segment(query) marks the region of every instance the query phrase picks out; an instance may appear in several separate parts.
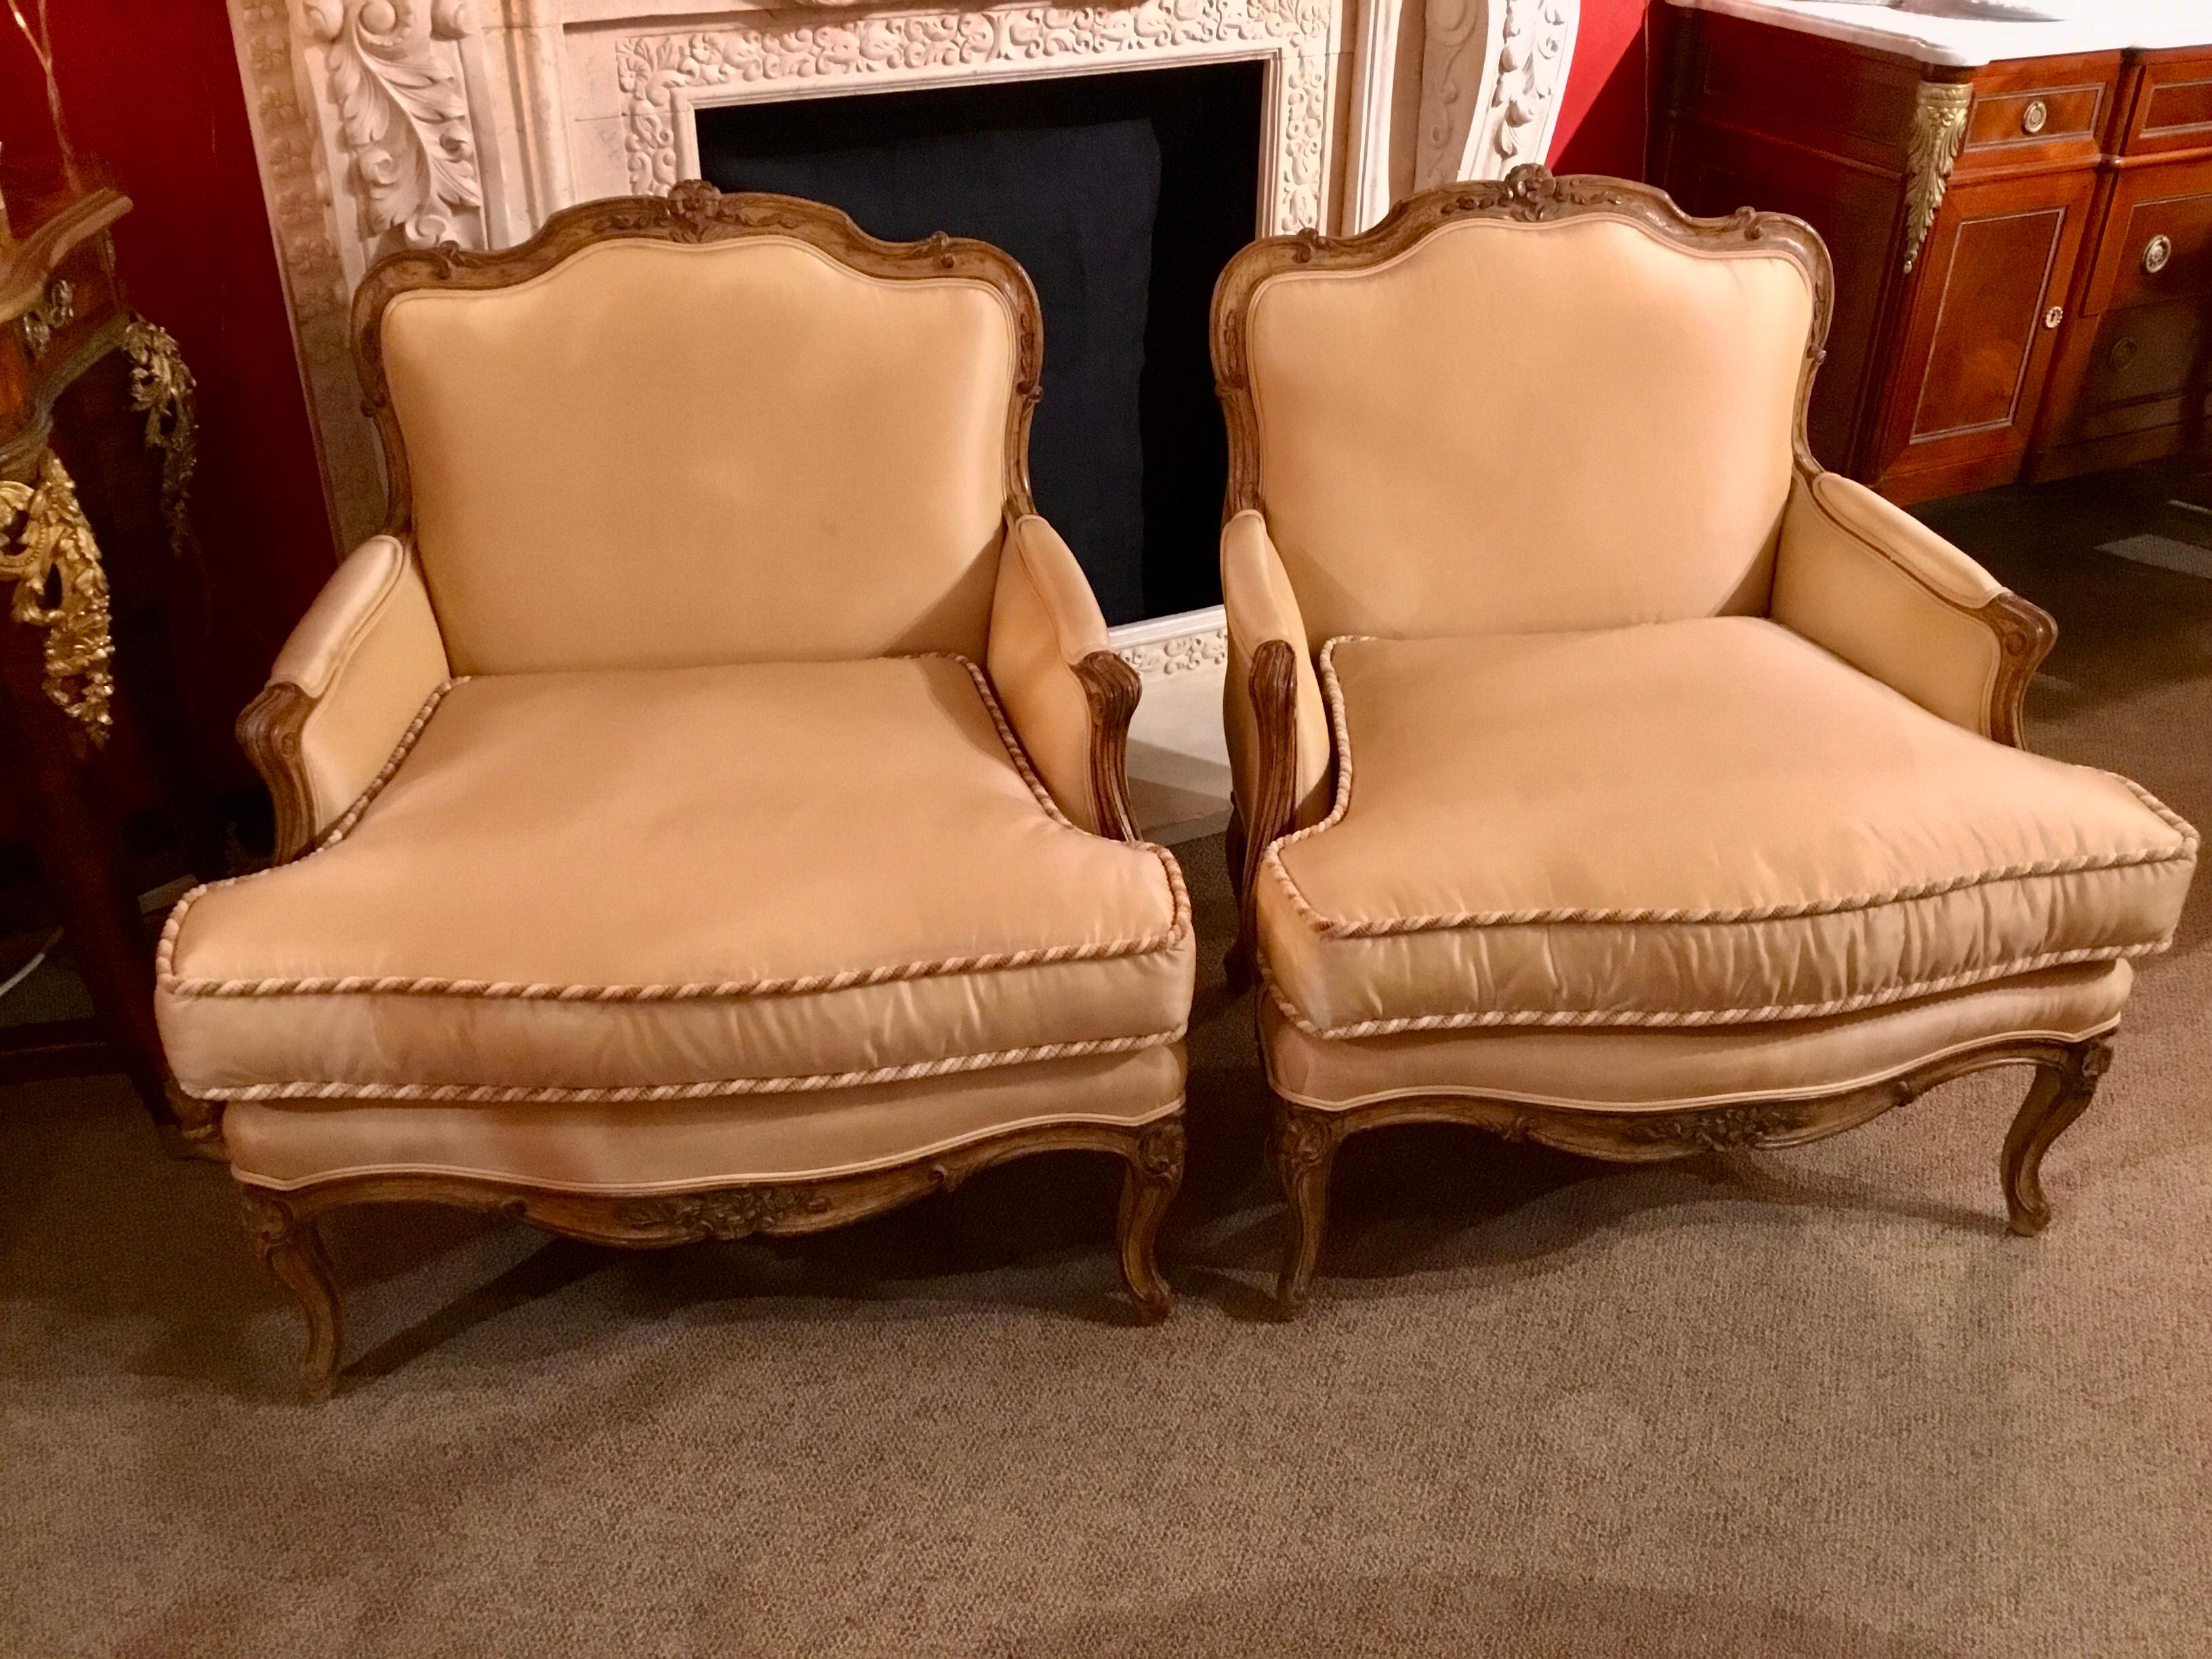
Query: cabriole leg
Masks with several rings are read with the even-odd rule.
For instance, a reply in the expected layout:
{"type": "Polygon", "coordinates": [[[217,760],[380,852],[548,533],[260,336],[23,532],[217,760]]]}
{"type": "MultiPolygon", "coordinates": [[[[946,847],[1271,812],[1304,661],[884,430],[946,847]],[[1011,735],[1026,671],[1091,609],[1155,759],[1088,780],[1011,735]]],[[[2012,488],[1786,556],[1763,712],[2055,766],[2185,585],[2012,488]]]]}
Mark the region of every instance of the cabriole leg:
{"type": "Polygon", "coordinates": [[[265,1267],[295,1295],[306,1328],[307,1343],[301,1370],[302,1389],[309,1400],[326,1401],[334,1391],[342,1343],[342,1322],[336,1283],[314,1219],[301,1218],[284,1198],[260,1188],[240,1186],[241,1209],[248,1237],[265,1267]]]}
{"type": "Polygon", "coordinates": [[[2001,1174],[2013,1232],[2025,1237],[2039,1233],[2049,1224],[2051,1212],[2039,1180],[2041,1161],[2051,1143],[2087,1109],[2112,1056],[2112,1043],[2100,1038],[2072,1046],[2064,1062],[2040,1065],[2029,1094],[2007,1135],[2001,1160],[2001,1174]]]}
{"type": "Polygon", "coordinates": [[[1172,1293],[1158,1270],[1155,1255],[1157,1237],[1163,1218],[1178,1191],[1183,1173],[1187,1138],[1181,1112],[1174,1116],[1145,1127],[1131,1148],[1119,1211],[1117,1237],[1123,1279],[1140,1315],[1147,1323],[1164,1319],[1171,1308],[1172,1293]]]}
{"type": "Polygon", "coordinates": [[[1340,1135],[1338,1122],[1330,1113],[1285,1102],[1279,1120],[1274,1152],[1277,1169],[1289,1208],[1289,1232],[1277,1287],[1278,1312],[1285,1318],[1296,1315],[1304,1304],[1318,1261],[1326,1221],[1328,1181],[1340,1135]]]}

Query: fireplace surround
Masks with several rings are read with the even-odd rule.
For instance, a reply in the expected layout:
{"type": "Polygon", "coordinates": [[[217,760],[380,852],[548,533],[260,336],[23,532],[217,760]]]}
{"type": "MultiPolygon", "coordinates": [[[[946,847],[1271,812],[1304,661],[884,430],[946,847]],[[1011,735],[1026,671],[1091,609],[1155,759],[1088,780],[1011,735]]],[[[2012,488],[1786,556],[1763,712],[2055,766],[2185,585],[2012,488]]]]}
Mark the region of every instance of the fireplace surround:
{"type": "MultiPolygon", "coordinates": [[[[700,168],[698,113],[721,106],[1206,64],[1257,64],[1262,85],[1255,233],[1360,230],[1409,190],[1458,179],[1491,178],[1546,155],[1574,46],[1581,0],[1123,0],[1104,4],[1050,4],[1034,0],[934,0],[873,7],[842,0],[766,7],[740,0],[228,0],[338,548],[349,549],[377,527],[385,491],[349,353],[352,291],[374,260],[404,247],[498,248],[524,240],[557,209],[598,196],[662,192],[700,168]]],[[[1192,673],[1218,680],[1226,648],[1216,606],[1117,628],[1115,642],[1148,679],[1192,673]]]]}

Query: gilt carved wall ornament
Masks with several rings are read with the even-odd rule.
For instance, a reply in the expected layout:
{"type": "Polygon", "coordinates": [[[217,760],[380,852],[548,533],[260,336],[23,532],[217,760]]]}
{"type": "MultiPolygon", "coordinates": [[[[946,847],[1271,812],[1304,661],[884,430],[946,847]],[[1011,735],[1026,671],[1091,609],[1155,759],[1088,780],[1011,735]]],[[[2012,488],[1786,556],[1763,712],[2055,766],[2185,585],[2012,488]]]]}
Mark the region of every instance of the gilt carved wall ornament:
{"type": "Polygon", "coordinates": [[[58,456],[44,453],[36,483],[0,480],[0,580],[14,583],[10,613],[15,623],[44,630],[44,689],[48,698],[74,721],[80,742],[94,748],[105,743],[112,729],[112,657],[108,587],[97,545],[77,499],[72,481],[58,456]]]}
{"type": "Polygon", "coordinates": [[[349,184],[364,243],[424,247],[462,237],[482,207],[482,193],[468,103],[458,64],[446,46],[471,31],[467,0],[303,0],[306,21],[324,48],[325,88],[349,170],[349,184]]]}
{"type": "Polygon", "coordinates": [[[1906,213],[1903,269],[1908,274],[1915,268],[1920,252],[1942,207],[1952,169],[1966,140],[1972,91],[1970,83],[1924,82],[1919,86],[1906,145],[1907,171],[1905,185],[1906,213]]]}
{"type": "Polygon", "coordinates": [[[637,192],[665,193],[687,169],[687,105],[743,100],[744,88],[807,82],[830,82],[860,78],[928,82],[1047,73],[1072,60],[1170,54],[1203,58],[1207,46],[1274,46],[1284,49],[1273,222],[1284,228],[1320,222],[1328,86],[1329,8],[1320,0],[1138,0],[1138,3],[1066,6],[1027,3],[971,11],[817,15],[815,21],[747,21],[716,30],[631,36],[617,42],[615,58],[629,186],[637,192]]]}
{"type": "Polygon", "coordinates": [[[125,325],[122,347],[131,362],[131,396],[133,407],[145,416],[144,441],[148,447],[159,450],[162,457],[161,506],[173,553],[183,559],[196,545],[189,515],[190,486],[197,465],[196,382],[173,337],[159,326],[134,315],[125,325]]]}

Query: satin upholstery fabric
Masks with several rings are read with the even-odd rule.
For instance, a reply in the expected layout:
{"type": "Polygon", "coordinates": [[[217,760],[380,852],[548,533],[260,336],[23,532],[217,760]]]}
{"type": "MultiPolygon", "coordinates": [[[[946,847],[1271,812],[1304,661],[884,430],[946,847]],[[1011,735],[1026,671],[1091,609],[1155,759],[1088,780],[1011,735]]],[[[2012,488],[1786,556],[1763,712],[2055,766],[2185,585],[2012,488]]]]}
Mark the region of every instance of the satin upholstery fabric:
{"type": "Polygon", "coordinates": [[[406,546],[392,536],[371,537],[343,561],[295,628],[271,668],[270,681],[295,685],[313,699],[299,740],[314,834],[324,832],[367,790],[428,698],[448,677],[450,666],[419,568],[406,546]]]}
{"type": "Polygon", "coordinates": [[[1336,810],[1321,828],[1280,842],[1261,872],[1257,916],[1269,976],[1290,1011],[1325,1034],[1436,1023],[1712,1024],[1810,1018],[2033,971],[2050,960],[2143,954],[2168,944],[2196,858],[2194,835],[2123,780],[1990,743],[1948,723],[1771,621],[1723,617],[1579,633],[1439,640],[1334,641],[1325,658],[1347,738],[1336,810]]]}
{"type": "Polygon", "coordinates": [[[1002,1131],[1042,1123],[1143,1124],[1181,1105],[1187,1066],[1180,1043],[1119,1054],[1079,1057],[848,1089],[674,1101],[467,1103],[358,1099],[234,1103],[225,1112],[225,1133],[235,1176],[277,1189],[364,1175],[439,1175],[512,1182],[572,1192],[640,1194],[708,1188],[739,1181],[788,1180],[856,1174],[939,1153],[1002,1131]]]}
{"type": "Polygon", "coordinates": [[[965,662],[932,658],[488,676],[459,682],[442,699],[391,780],[342,839],[289,866],[206,890],[180,906],[162,966],[156,1011],[179,1083],[199,1096],[477,1090],[533,1093],[833,1086],[848,1075],[937,1065],[981,1065],[1055,1044],[1167,1044],[1180,1038],[1193,988],[1195,949],[1178,873],[1161,849],[1107,841],[1075,829],[1033,793],[965,662]]]}
{"type": "Polygon", "coordinates": [[[1416,1031],[1348,1042],[1316,1037],[1295,1026],[1273,1001],[1263,1000],[1259,1017],[1270,1085],[1287,1099],[1330,1110],[1422,1096],[1465,1096],[1572,1109],[1663,1111],[1836,1093],[1895,1079],[1943,1055],[2011,1037],[2074,1042],[2116,1027],[2134,980],[2130,963],[2118,960],[2045,969],[1986,986],[1820,1019],[1673,1029],[1494,1027],[1416,1031]]]}
{"type": "Polygon", "coordinates": [[[1017,325],[998,291],[977,279],[893,280],[856,271],[798,239],[764,234],[701,246],[618,239],[590,245],[533,280],[496,289],[416,289],[392,299],[381,321],[382,356],[410,471],[415,538],[454,672],[466,674],[851,658],[933,649],[982,658],[1004,516],[1017,325]]]}
{"type": "Polygon", "coordinates": [[[1266,525],[1297,594],[1311,649],[1341,634],[1405,636],[1589,629],[1764,608],[1791,473],[1792,419],[1814,301],[1805,272],[1785,253],[1742,250],[1689,252],[1628,222],[1595,216],[1541,226],[1487,219],[1448,222],[1405,253],[1370,270],[1283,272],[1263,282],[1252,298],[1247,337],[1266,525]]]}
{"type": "Polygon", "coordinates": [[[1087,691],[1073,670],[1088,656],[1111,650],[1103,616],[1072,550],[1042,518],[1026,514],[1012,525],[1001,557],[991,618],[987,667],[1010,720],[1022,735],[1024,751],[1064,813],[1080,827],[1097,832],[1102,830],[1101,805],[1094,799],[1091,778],[1091,720],[1087,691]]]}

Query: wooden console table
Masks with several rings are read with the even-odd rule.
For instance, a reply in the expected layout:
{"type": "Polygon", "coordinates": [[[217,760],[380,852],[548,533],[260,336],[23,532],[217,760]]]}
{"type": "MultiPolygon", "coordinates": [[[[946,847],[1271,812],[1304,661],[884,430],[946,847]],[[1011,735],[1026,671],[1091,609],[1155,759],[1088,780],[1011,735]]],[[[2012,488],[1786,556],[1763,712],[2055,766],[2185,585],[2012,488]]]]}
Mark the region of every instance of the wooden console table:
{"type": "Polygon", "coordinates": [[[1654,111],[1654,176],[1691,211],[1714,215],[1748,204],[1805,217],[1827,240],[1838,267],[1837,313],[1808,423],[1820,459],[1902,502],[2149,460],[2203,447],[2212,380],[2212,14],[2107,0],[2069,23],[1976,22],[1822,0],[1670,0],[1666,82],[1654,111]]]}
{"type": "Polygon", "coordinates": [[[117,277],[110,228],[131,207],[118,191],[65,178],[0,173],[0,733],[11,779],[97,1018],[0,1028],[0,1082],[118,1070],[127,1073],[158,1126],[179,1150],[219,1154],[220,1143],[204,1109],[172,1088],[153,1019],[151,954],[105,765],[120,695],[186,842],[186,861],[204,873],[220,873],[221,832],[189,759],[189,738],[166,624],[181,567],[192,547],[185,503],[194,456],[193,382],[168,335],[129,310],[117,277]],[[127,567],[131,580],[112,596],[103,544],[127,567]]]}

